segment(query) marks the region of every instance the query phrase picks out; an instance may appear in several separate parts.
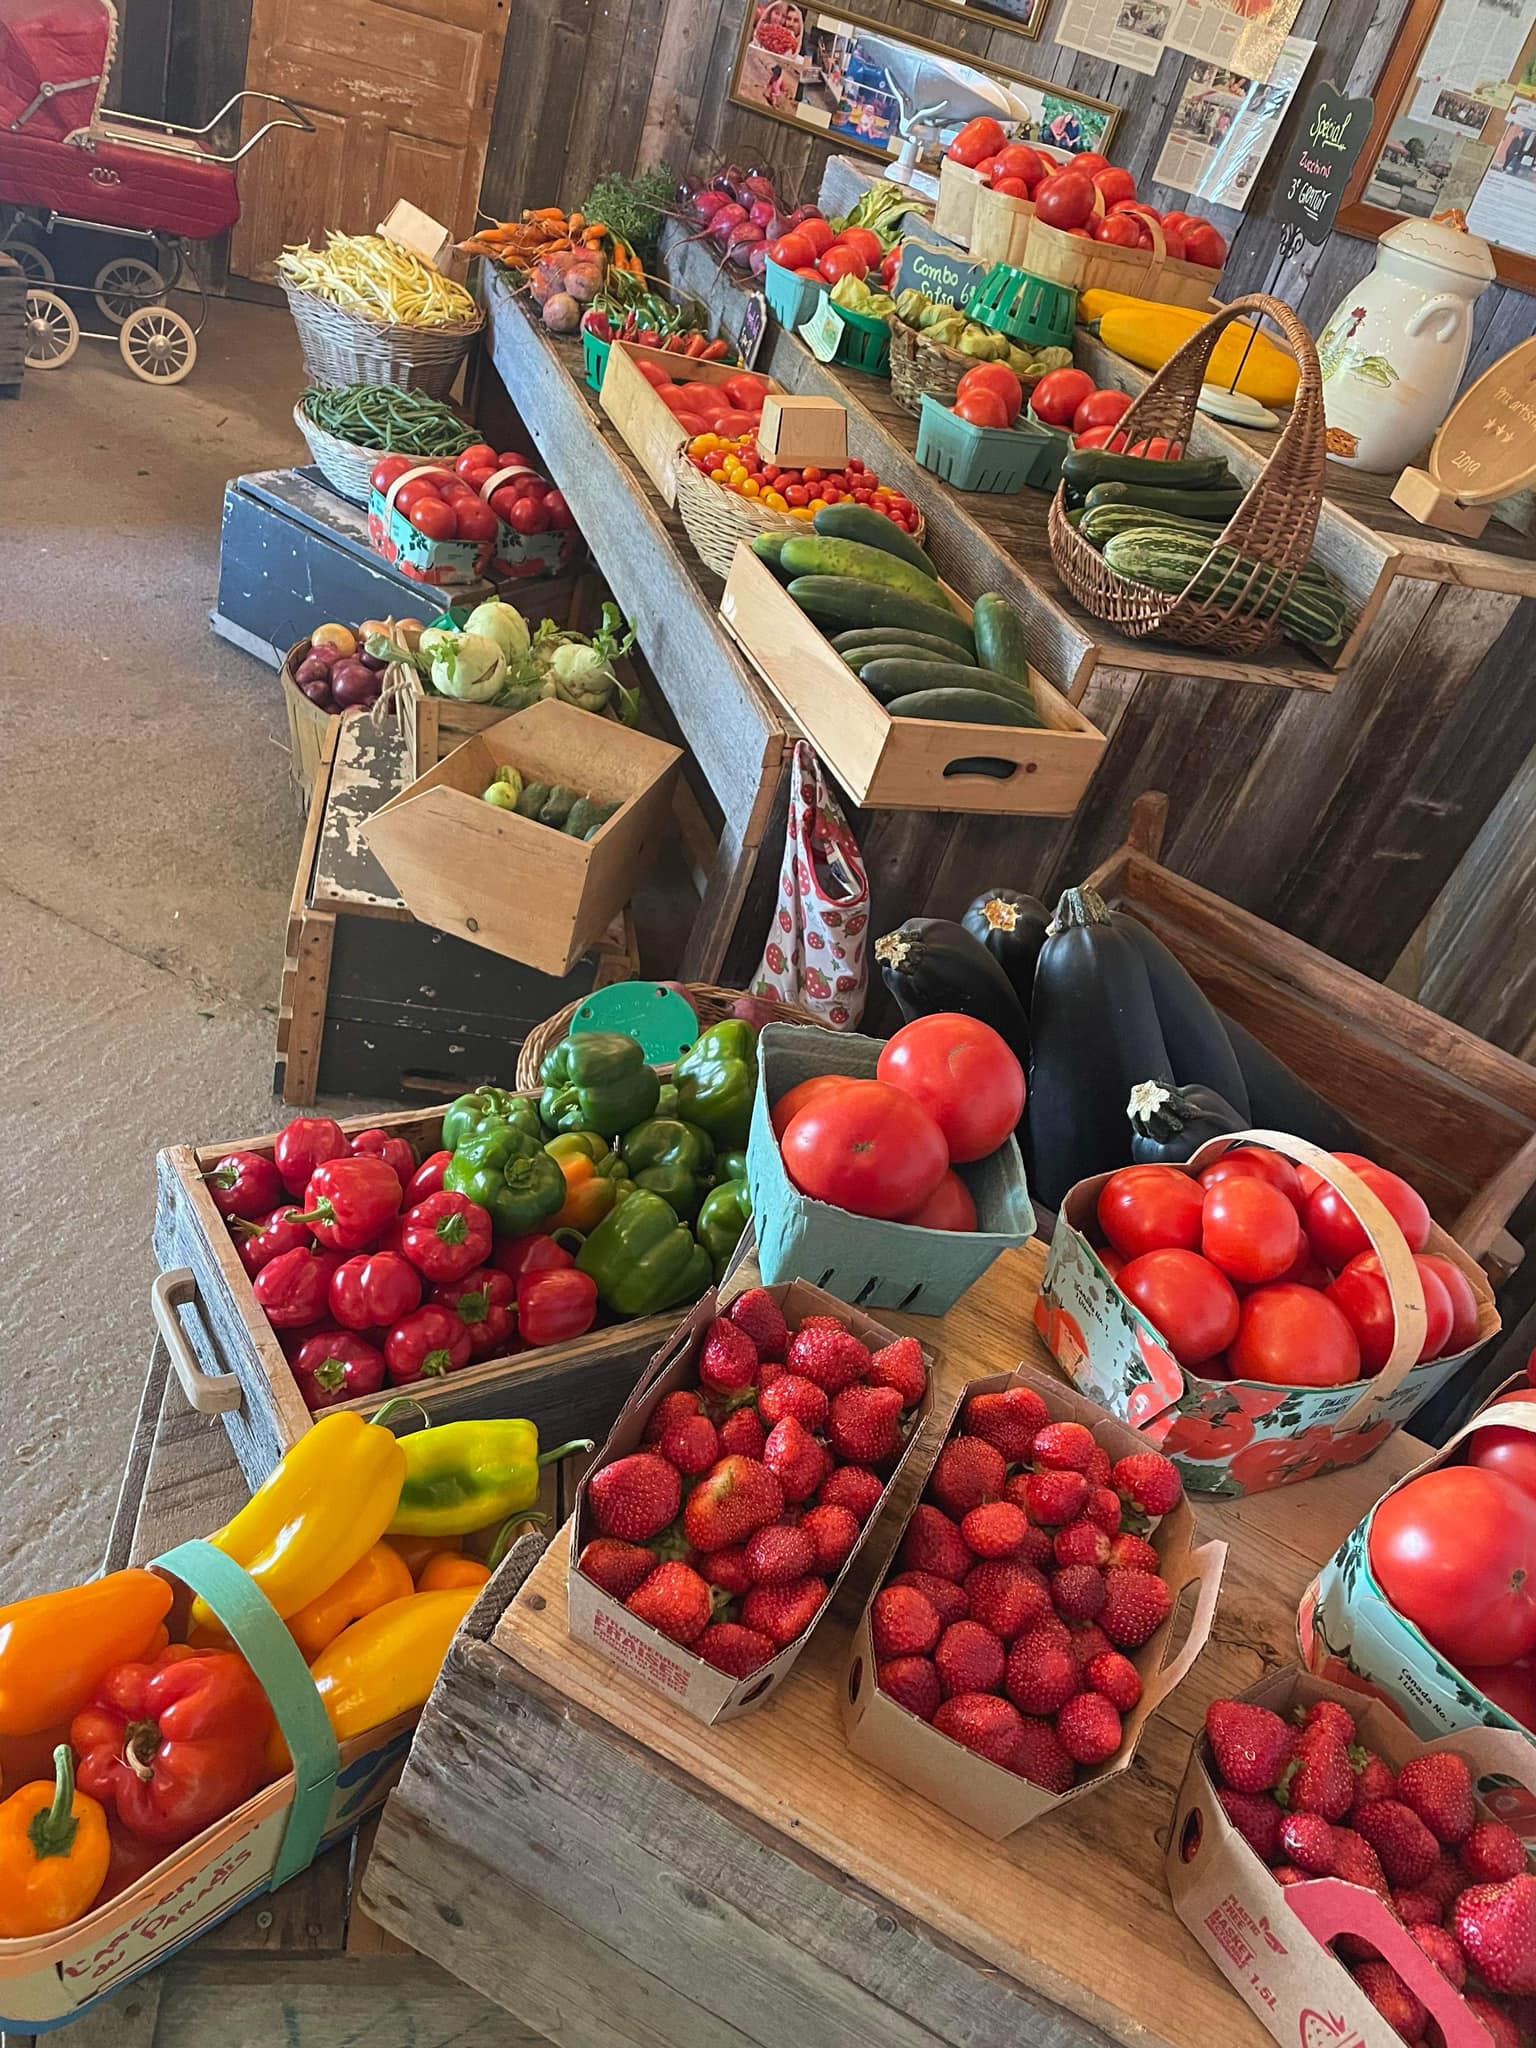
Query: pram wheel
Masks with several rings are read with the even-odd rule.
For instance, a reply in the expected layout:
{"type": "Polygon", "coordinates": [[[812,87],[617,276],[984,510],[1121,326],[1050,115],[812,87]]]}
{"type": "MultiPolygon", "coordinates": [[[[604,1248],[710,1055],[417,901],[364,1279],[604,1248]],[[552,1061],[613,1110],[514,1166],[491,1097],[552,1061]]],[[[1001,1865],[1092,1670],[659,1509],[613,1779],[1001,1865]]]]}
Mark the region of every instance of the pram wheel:
{"type": "Polygon", "coordinates": [[[159,386],[181,382],[194,366],[197,354],[196,336],[189,322],[179,313],[167,306],[142,306],[124,321],[119,338],[120,354],[133,372],[142,380],[159,386]]]}
{"type": "Polygon", "coordinates": [[[77,351],[81,337],[78,320],[67,302],[55,292],[35,288],[27,291],[25,366],[35,370],[55,370],[67,364],[77,351]]]}
{"type": "Polygon", "coordinates": [[[55,272],[50,260],[35,244],[24,239],[8,237],[0,241],[0,251],[12,257],[18,264],[26,280],[46,285],[55,281],[55,272]]]}
{"type": "Polygon", "coordinates": [[[107,319],[120,326],[138,309],[163,299],[167,289],[166,279],[153,264],[135,256],[119,256],[104,264],[94,279],[95,303],[107,319]]]}

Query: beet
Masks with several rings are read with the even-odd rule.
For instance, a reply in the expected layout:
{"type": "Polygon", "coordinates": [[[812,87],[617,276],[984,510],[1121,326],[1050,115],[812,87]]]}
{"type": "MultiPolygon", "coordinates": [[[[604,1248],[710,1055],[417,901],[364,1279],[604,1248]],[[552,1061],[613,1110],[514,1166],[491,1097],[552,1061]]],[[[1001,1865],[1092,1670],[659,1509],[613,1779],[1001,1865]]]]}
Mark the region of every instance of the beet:
{"type": "Polygon", "coordinates": [[[727,203],[719,208],[710,220],[708,232],[711,238],[723,247],[728,245],[729,237],[734,228],[747,220],[746,208],[734,203],[727,203]]]}
{"type": "Polygon", "coordinates": [[[723,191],[710,187],[693,194],[692,203],[695,212],[702,223],[708,223],[719,208],[727,203],[729,195],[723,191]]]}
{"type": "Polygon", "coordinates": [[[759,280],[764,276],[768,257],[768,244],[766,240],[761,243],[751,245],[748,254],[750,273],[759,280]]]}

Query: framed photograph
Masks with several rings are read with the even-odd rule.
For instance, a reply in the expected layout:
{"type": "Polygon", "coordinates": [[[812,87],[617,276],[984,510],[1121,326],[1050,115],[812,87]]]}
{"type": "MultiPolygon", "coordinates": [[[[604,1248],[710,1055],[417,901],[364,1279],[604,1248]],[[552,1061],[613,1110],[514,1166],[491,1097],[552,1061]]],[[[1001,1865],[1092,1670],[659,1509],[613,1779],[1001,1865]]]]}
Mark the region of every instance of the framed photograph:
{"type": "Polygon", "coordinates": [[[1001,24],[1023,37],[1033,39],[1040,35],[1049,0],[925,0],[925,4],[941,10],[1001,24]]]}
{"type": "Polygon", "coordinates": [[[1120,112],[1114,105],[955,52],[858,16],[825,12],[792,0],[749,0],[728,96],[736,103],[849,148],[890,160],[916,141],[915,168],[934,169],[960,126],[978,115],[994,115],[1017,140],[1047,143],[1067,153],[1108,149],[1120,112]]]}

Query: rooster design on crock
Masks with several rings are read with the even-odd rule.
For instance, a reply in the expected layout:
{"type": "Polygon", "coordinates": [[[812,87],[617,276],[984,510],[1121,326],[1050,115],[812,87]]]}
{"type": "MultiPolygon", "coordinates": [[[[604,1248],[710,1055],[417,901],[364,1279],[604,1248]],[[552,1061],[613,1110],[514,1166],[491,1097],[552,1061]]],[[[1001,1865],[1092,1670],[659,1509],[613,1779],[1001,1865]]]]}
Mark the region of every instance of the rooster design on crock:
{"type": "Polygon", "coordinates": [[[1386,355],[1357,350],[1350,345],[1367,316],[1367,308],[1357,305],[1351,309],[1344,323],[1331,322],[1325,329],[1318,343],[1319,366],[1325,380],[1347,373],[1382,388],[1387,388],[1398,379],[1398,372],[1386,355]]]}

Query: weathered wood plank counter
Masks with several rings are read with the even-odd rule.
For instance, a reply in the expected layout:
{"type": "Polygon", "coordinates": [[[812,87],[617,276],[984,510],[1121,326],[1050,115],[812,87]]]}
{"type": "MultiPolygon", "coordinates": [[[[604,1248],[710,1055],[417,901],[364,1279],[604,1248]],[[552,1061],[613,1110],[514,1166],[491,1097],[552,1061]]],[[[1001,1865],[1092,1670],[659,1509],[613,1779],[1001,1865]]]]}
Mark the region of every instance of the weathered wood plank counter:
{"type": "MultiPolygon", "coordinates": [[[[851,1630],[880,1560],[863,1569],[769,1708],[710,1730],[567,1637],[563,1534],[513,1599],[486,1599],[455,1644],[377,1838],[362,1893],[368,1911],[562,2048],[844,2048],[875,2041],[896,2048],[1106,2048],[1110,2042],[1164,2048],[1197,2040],[1253,2048],[1267,2038],[1174,1919],[1162,1881],[1162,1846],[1193,1734],[1209,1701],[1294,1658],[1295,1602],[1315,1569],[1379,1492],[1423,1453],[1401,1436],[1356,1471],[1199,1513],[1202,1529],[1231,1545],[1216,1632],[1191,1676],[1149,1727],[1132,1769],[1112,1786],[994,1845],[849,1755],[837,1711],[851,1630]]],[[[1045,1252],[1038,1243],[1003,1258],[942,1324],[895,1317],[942,1347],[939,1413],[967,1379],[1011,1367],[1022,1354],[1050,1369],[1028,1319],[1045,1252]]],[[[905,1508],[897,1503],[884,1525],[888,1546],[905,1508]]]]}

